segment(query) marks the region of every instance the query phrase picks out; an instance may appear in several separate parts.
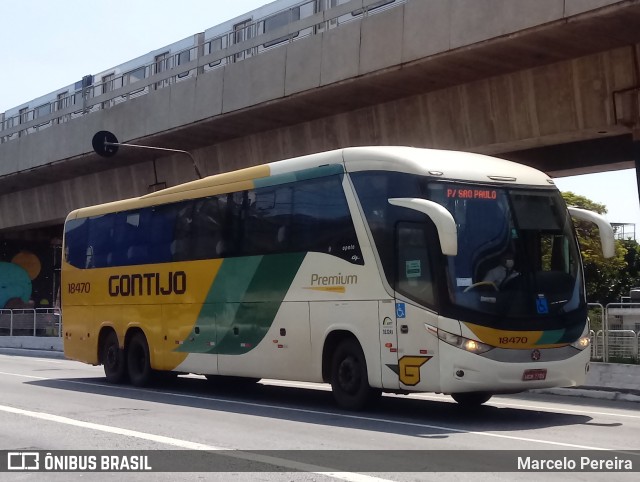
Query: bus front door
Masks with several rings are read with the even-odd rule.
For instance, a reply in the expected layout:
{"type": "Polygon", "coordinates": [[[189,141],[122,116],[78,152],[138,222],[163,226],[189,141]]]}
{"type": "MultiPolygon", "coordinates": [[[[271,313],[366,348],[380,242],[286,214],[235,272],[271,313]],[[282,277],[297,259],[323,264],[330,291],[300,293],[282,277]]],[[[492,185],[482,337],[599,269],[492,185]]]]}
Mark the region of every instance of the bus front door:
{"type": "Polygon", "coordinates": [[[401,389],[428,391],[435,391],[439,390],[440,376],[438,362],[438,339],[427,331],[427,326],[437,326],[437,313],[424,307],[435,306],[435,293],[433,267],[429,252],[429,239],[435,228],[424,223],[402,222],[397,224],[395,242],[396,247],[395,294],[395,317],[397,336],[397,375],[401,389]]]}

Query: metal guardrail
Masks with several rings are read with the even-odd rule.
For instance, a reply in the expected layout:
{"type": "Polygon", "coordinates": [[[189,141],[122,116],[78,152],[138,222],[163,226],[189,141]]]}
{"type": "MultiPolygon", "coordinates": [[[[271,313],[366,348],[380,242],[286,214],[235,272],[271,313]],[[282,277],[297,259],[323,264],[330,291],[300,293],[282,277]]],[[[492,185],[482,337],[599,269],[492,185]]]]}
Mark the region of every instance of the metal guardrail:
{"type": "MultiPolygon", "coordinates": [[[[319,34],[355,19],[404,4],[407,0],[396,0],[392,3],[376,0],[349,0],[287,24],[279,28],[260,33],[264,28],[265,18],[257,19],[238,30],[234,29],[184,50],[172,53],[169,57],[140,66],[105,81],[86,86],[64,97],[57,98],[16,115],[5,118],[0,113],[0,143],[8,142],[21,136],[39,131],[52,125],[63,123],[86,114],[106,109],[112,106],[210,71],[222,66],[240,61],[308,36],[319,34]],[[204,54],[206,46],[210,53],[204,54]]],[[[282,11],[292,10],[309,4],[317,0],[305,0],[282,11]]]]}
{"type": "Polygon", "coordinates": [[[640,333],[633,330],[599,330],[595,333],[592,329],[590,332],[591,342],[591,357],[592,361],[599,361],[608,362],[612,361],[621,362],[627,361],[634,364],[640,360],[640,333]]]}
{"type": "Polygon", "coordinates": [[[638,334],[632,330],[608,330],[608,359],[627,359],[634,360],[638,358],[638,334]]]}
{"type": "Polygon", "coordinates": [[[599,303],[589,303],[588,305],[589,319],[588,317],[589,327],[588,325],[591,341],[591,359],[594,360],[602,359],[603,360],[607,358],[607,343],[605,343],[605,333],[608,328],[606,316],[606,311],[603,305],[599,303]],[[600,327],[600,329],[593,330],[595,329],[592,327],[600,327]]]}
{"type": "Polygon", "coordinates": [[[42,336],[61,337],[62,333],[61,328],[61,315],[59,309],[53,309],[38,308],[34,309],[0,309],[0,336],[42,336]]]}
{"type": "Polygon", "coordinates": [[[623,320],[624,316],[637,316],[640,321],[640,303],[630,303],[611,303],[604,306],[597,303],[589,303],[589,307],[591,348],[591,359],[595,361],[611,362],[609,361],[636,363],[640,362],[640,330],[634,329],[624,328],[625,324],[623,320]]]}

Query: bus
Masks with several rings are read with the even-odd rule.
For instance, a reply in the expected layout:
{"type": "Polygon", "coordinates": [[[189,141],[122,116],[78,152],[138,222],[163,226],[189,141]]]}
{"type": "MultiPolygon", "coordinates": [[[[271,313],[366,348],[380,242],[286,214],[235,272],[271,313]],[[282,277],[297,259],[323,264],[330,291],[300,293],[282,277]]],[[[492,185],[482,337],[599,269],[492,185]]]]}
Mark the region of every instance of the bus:
{"type": "Polygon", "coordinates": [[[218,383],[272,379],[330,383],[336,404],[347,409],[360,409],[384,393],[436,392],[451,395],[460,405],[473,406],[486,402],[492,395],[540,388],[583,384],[590,358],[583,266],[571,216],[597,223],[605,256],[614,255],[613,232],[604,217],[567,206],[548,175],[527,166],[480,154],[406,147],[353,147],[284,160],[208,177],[135,198],[77,209],[69,214],[64,225],[62,288],[65,357],[94,365],[103,364],[107,381],[144,386],[161,372],[199,374],[218,383]],[[509,256],[511,275],[501,282],[486,275],[509,256]]]}

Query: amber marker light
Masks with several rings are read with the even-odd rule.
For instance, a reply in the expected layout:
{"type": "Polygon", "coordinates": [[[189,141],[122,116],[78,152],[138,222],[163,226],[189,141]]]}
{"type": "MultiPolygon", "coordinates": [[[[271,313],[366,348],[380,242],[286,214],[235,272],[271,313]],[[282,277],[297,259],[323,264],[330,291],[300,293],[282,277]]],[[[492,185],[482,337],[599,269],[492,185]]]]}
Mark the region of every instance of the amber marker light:
{"type": "Polygon", "coordinates": [[[590,346],[590,338],[587,336],[583,336],[579,338],[579,339],[572,343],[572,346],[581,350],[583,350],[590,346]]]}

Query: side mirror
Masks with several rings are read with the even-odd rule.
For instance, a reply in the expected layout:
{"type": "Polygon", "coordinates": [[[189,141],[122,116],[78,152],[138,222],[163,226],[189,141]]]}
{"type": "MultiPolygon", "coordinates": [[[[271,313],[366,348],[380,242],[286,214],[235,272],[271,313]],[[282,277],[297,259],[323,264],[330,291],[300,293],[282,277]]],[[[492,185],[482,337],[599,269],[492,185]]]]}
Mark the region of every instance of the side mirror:
{"type": "Polygon", "coordinates": [[[450,212],[442,206],[432,201],[418,198],[392,198],[387,201],[393,205],[415,210],[426,214],[434,223],[436,227],[443,255],[453,256],[457,255],[458,248],[456,223],[450,212]]]}
{"type": "Polygon", "coordinates": [[[615,240],[613,230],[609,222],[602,216],[594,212],[574,207],[568,207],[568,210],[572,217],[596,224],[599,229],[599,233],[603,255],[606,259],[615,256],[615,240]]]}

